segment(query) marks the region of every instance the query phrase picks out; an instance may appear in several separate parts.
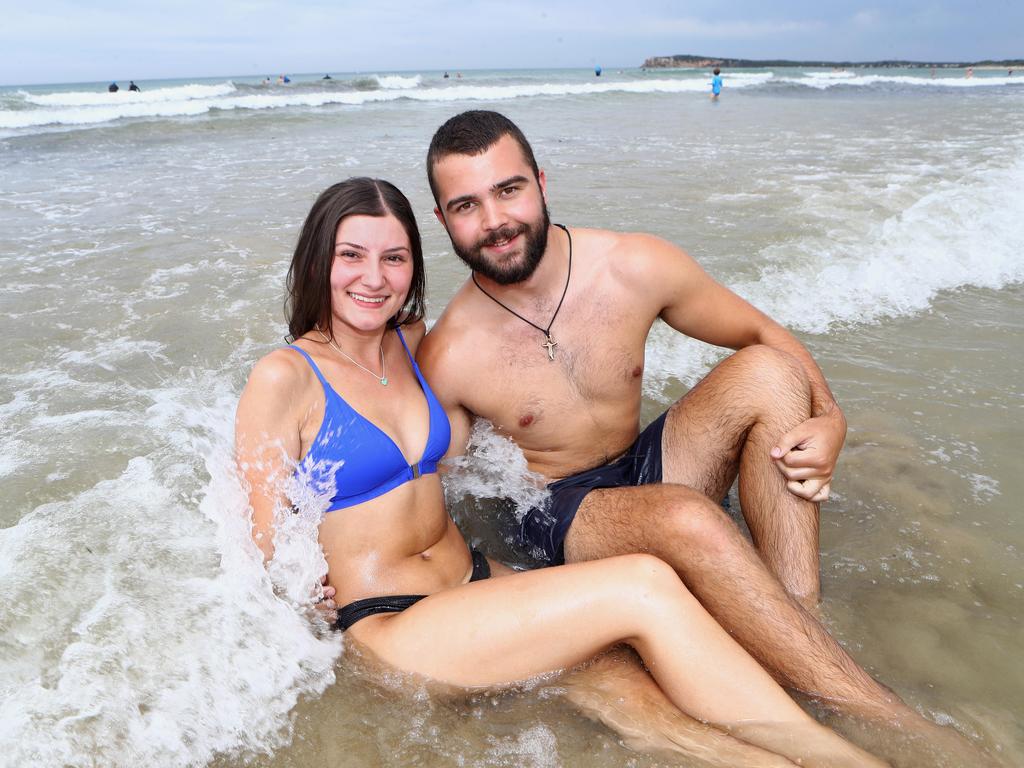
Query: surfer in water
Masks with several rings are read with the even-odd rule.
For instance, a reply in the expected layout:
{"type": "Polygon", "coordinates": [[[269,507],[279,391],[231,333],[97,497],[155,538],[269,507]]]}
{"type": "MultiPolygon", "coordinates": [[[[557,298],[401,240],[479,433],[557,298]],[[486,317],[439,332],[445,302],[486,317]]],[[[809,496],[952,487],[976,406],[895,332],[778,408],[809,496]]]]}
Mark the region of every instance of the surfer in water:
{"type": "Polygon", "coordinates": [[[332,186],[319,196],[303,225],[288,274],[288,323],[292,345],[273,351],[255,365],[237,406],[236,439],[237,462],[249,493],[255,542],[266,561],[275,555],[275,514],[289,514],[290,501],[282,490],[289,477],[306,498],[311,493],[331,498],[319,527],[319,541],[328,565],[328,581],[339,604],[335,625],[348,639],[388,666],[468,691],[503,687],[580,664],[621,642],[639,652],[659,689],[678,711],[717,727],[744,757],[736,765],[875,766],[885,765],[810,718],[694,599],[670,567],[652,556],[637,554],[528,572],[513,572],[470,549],[446,510],[436,464],[449,448],[450,422],[412,357],[424,335],[424,267],[420,239],[411,205],[397,188],[385,181],[357,177],[332,186]]]}

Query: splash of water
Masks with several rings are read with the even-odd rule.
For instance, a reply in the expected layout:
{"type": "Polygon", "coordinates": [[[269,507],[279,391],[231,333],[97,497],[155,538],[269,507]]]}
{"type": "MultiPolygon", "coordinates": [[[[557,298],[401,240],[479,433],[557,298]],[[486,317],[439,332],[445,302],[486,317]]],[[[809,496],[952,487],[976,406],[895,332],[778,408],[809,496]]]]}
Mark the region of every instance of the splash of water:
{"type": "Polygon", "coordinates": [[[223,382],[214,380],[162,391],[147,415],[148,426],[166,436],[166,447],[130,460],[122,473],[61,502],[42,505],[0,533],[0,677],[0,749],[12,765],[148,764],[156,766],[206,763],[218,754],[267,754],[290,739],[290,713],[301,696],[318,696],[332,681],[342,642],[335,635],[321,634],[295,606],[308,606],[314,599],[313,585],[326,566],[309,553],[315,542],[314,509],[303,510],[278,538],[284,561],[304,560],[304,569],[281,568],[269,574],[250,536],[247,499],[234,469],[232,426],[235,397],[223,393],[223,382]]]}

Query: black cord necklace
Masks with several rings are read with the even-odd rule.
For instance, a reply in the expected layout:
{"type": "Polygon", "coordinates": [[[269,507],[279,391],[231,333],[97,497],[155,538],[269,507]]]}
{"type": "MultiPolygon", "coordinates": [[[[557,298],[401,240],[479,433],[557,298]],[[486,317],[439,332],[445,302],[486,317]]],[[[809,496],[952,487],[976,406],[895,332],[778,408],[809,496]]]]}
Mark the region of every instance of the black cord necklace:
{"type": "Polygon", "coordinates": [[[486,296],[504,309],[523,321],[545,334],[545,341],[540,346],[546,349],[550,361],[554,361],[554,350],[557,344],[551,336],[550,330],[560,310],[565,298],[571,277],[572,259],[572,240],[568,229],[564,225],[554,224],[566,233],[569,245],[568,254],[568,270],[565,285],[559,302],[546,328],[541,327],[512,309],[485,290],[477,280],[476,273],[472,273],[472,279],[477,288],[486,296]]]}

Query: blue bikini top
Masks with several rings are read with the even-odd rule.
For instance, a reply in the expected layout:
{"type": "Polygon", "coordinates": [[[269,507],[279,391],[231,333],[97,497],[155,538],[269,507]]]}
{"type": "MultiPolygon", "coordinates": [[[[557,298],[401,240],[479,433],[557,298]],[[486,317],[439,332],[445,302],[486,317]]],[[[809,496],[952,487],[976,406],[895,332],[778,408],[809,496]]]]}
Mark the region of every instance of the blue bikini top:
{"type": "Polygon", "coordinates": [[[447,451],[451,435],[450,426],[446,413],[427,383],[408,348],[400,330],[395,330],[405,349],[427,401],[429,413],[429,433],[423,455],[418,463],[407,464],[404,456],[392,438],[376,425],[357,412],[332,388],[307,352],[295,345],[289,345],[305,358],[322,384],[326,399],[323,421],[309,451],[296,468],[296,476],[316,494],[332,494],[327,513],[368,501],[424,474],[436,472],[438,462],[447,451]]]}

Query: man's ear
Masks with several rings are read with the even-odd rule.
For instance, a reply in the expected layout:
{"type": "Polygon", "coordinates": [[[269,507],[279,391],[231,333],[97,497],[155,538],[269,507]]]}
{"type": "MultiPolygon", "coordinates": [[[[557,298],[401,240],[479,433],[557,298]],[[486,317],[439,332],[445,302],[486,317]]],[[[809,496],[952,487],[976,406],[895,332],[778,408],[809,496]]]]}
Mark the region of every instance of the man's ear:
{"type": "Polygon", "coordinates": [[[447,225],[444,216],[439,207],[435,207],[433,210],[435,216],[438,221],[447,232],[447,225]]]}
{"type": "Polygon", "coordinates": [[[547,206],[546,185],[546,175],[544,170],[540,169],[538,172],[538,181],[542,195],[542,199],[547,206]]]}

